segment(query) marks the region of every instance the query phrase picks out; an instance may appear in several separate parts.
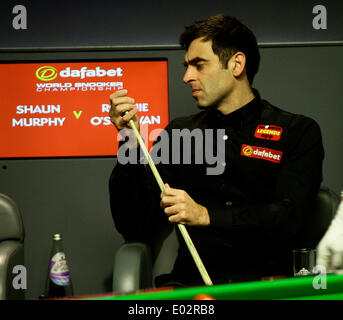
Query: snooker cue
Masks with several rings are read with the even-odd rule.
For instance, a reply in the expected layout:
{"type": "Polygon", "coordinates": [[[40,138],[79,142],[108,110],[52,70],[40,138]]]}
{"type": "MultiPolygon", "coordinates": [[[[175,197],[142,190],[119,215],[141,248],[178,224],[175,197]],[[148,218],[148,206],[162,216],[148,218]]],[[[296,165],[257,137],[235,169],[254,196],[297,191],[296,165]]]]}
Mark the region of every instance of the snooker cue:
{"type": "MultiPolygon", "coordinates": [[[[188,248],[198,269],[206,286],[213,285],[213,284],[201,259],[198,253],[186,228],[182,223],[177,223],[178,227],[185,242],[188,248]]],[[[145,144],[132,120],[130,120],[129,123],[136,136],[137,139],[141,147],[156,180],[162,192],[164,191],[165,187],[161,177],[145,145],[145,144]]]]}

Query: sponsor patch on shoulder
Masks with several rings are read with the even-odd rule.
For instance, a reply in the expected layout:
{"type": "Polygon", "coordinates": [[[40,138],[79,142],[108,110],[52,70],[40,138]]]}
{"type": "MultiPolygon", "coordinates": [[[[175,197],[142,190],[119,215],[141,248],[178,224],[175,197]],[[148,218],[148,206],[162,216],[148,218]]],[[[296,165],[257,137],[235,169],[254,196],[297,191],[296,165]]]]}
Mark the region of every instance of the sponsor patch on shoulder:
{"type": "Polygon", "coordinates": [[[278,126],[272,125],[265,125],[261,124],[257,126],[254,136],[257,138],[262,139],[277,141],[281,139],[280,138],[282,133],[282,128],[278,126]]]}
{"type": "Polygon", "coordinates": [[[282,155],[282,151],[275,150],[257,146],[252,146],[244,144],[243,144],[241,149],[241,153],[239,153],[243,156],[266,160],[269,161],[276,163],[280,163],[281,161],[282,155]]]}

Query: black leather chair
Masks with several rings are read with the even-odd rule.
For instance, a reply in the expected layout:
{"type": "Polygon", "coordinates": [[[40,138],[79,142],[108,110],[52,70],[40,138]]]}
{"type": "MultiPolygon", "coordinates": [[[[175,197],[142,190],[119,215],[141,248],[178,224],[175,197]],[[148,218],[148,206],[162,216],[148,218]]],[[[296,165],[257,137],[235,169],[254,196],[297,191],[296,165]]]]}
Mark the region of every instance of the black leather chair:
{"type": "Polygon", "coordinates": [[[316,200],[314,204],[313,209],[310,213],[310,216],[307,217],[303,228],[297,242],[297,248],[306,248],[315,249],[328,228],[338,208],[340,200],[339,196],[333,191],[326,187],[322,187],[318,193],[316,200]]]}
{"type": "Polygon", "coordinates": [[[0,193],[0,300],[20,299],[24,299],[25,295],[25,291],[22,289],[14,289],[12,281],[16,275],[13,271],[13,268],[17,265],[24,265],[24,228],[21,214],[17,205],[11,198],[6,195],[0,193]]]}
{"type": "Polygon", "coordinates": [[[168,229],[160,229],[156,236],[156,240],[152,248],[147,243],[135,242],[127,242],[123,244],[115,254],[113,272],[113,283],[112,290],[116,292],[129,292],[141,289],[150,288],[154,287],[154,278],[159,275],[162,274],[170,273],[176,258],[179,245],[176,233],[174,228],[168,229]]]}
{"type": "MultiPolygon", "coordinates": [[[[165,273],[169,273],[172,269],[177,254],[178,242],[174,228],[171,232],[162,231],[162,234],[157,235],[157,244],[156,248],[150,248],[146,243],[124,243],[115,255],[113,273],[113,291],[120,292],[127,292],[154,287],[153,281],[156,275],[165,273]]],[[[299,238],[296,242],[296,248],[315,248],[323,236],[336,212],[340,200],[337,194],[328,188],[322,187],[319,192],[311,212],[311,217],[306,218],[306,223],[299,238]]]]}

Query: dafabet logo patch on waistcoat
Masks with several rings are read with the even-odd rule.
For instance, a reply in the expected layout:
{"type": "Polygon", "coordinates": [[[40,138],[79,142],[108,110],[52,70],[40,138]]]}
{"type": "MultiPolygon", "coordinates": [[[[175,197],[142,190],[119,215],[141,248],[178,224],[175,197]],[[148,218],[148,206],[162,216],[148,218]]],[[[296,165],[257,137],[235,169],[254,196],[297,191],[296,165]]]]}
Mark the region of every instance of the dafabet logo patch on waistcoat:
{"type": "Polygon", "coordinates": [[[282,151],[275,150],[257,146],[252,146],[244,144],[243,144],[241,149],[241,153],[239,153],[243,156],[266,160],[269,161],[276,163],[280,163],[281,161],[282,155],[282,151]]]}

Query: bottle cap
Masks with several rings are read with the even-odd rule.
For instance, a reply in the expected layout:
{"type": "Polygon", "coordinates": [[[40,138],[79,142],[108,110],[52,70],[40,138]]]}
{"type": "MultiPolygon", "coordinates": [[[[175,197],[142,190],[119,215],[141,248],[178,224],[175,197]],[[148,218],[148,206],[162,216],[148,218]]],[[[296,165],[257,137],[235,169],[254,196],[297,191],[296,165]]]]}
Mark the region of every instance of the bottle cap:
{"type": "Polygon", "coordinates": [[[59,234],[54,234],[53,239],[54,240],[61,240],[62,236],[59,234]]]}

